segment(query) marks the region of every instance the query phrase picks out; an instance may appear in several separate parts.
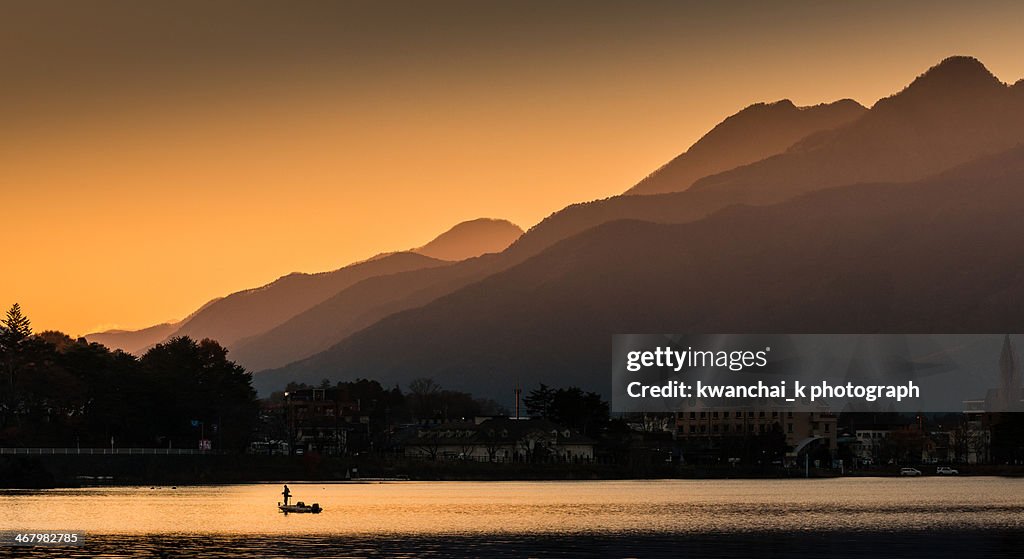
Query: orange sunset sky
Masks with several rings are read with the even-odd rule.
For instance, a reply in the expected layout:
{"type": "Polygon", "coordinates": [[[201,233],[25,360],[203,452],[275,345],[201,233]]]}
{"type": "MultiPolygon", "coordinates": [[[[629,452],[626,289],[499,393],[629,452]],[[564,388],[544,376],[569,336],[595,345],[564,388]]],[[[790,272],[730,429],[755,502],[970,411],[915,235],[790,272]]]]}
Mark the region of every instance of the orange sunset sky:
{"type": "Polygon", "coordinates": [[[618,194],[688,146],[719,121],[750,103],[788,98],[803,106],[848,97],[867,105],[898,90],[926,69],[952,53],[977,56],[1004,82],[1024,78],[1024,8],[1018,2],[959,3],[927,2],[308,2],[26,2],[5,2],[0,10],[0,206],[4,214],[0,306],[20,302],[37,330],[60,329],[74,335],[111,327],[136,328],[183,317],[213,297],[265,283],[291,271],[324,271],[385,251],[419,246],[457,222],[478,217],[506,218],[526,228],[567,204],[618,194]]]}

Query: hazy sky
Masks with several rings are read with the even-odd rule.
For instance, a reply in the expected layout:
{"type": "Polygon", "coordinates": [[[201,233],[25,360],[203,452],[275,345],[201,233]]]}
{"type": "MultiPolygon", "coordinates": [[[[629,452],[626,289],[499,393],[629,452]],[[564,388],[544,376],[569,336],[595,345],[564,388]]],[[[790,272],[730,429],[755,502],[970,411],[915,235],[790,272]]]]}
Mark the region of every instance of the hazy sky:
{"type": "Polygon", "coordinates": [[[457,222],[478,217],[507,218],[526,228],[567,204],[617,194],[687,147],[724,117],[753,102],[789,98],[801,105],[850,97],[868,105],[897,90],[947,55],[976,55],[1004,82],[1024,78],[1024,6],[1017,2],[705,2],[408,2],[47,1],[0,2],[0,208],[3,212],[0,306],[20,301],[38,329],[58,328],[75,335],[106,327],[139,327],[182,317],[213,297],[267,282],[288,272],[330,270],[379,252],[419,246],[457,222]]]}

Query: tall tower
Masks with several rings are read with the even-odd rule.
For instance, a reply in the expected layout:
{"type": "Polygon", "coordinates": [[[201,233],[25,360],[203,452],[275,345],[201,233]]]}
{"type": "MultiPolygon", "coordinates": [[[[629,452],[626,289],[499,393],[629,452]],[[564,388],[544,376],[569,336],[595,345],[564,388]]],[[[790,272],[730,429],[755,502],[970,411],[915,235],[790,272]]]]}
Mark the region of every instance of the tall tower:
{"type": "Polygon", "coordinates": [[[999,362],[1000,370],[999,403],[1002,411],[1010,411],[1019,406],[1021,386],[1020,360],[1014,348],[1008,333],[1004,340],[999,362]]]}

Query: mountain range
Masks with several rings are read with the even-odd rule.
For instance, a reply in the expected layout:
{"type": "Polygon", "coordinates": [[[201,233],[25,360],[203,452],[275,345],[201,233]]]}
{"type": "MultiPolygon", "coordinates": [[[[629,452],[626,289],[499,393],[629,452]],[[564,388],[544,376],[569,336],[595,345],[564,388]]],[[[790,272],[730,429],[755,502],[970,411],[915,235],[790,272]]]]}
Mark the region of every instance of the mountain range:
{"type": "Polygon", "coordinates": [[[231,348],[231,357],[253,370],[261,394],[278,389],[288,382],[365,377],[402,385],[417,377],[432,377],[443,386],[506,400],[514,384],[578,385],[605,392],[608,386],[608,353],[611,334],[639,332],[913,332],[1010,331],[1020,313],[1014,300],[1024,276],[1015,242],[1024,195],[1024,84],[1004,85],[974,58],[952,57],[925,72],[900,91],[866,109],[849,99],[802,109],[787,101],[750,106],[724,121],[687,150],[622,195],[570,206],[553,214],[521,235],[516,227],[483,219],[479,247],[461,225],[418,250],[386,255],[322,275],[292,274],[264,287],[215,300],[162,336],[214,337],[231,348]]]}
{"type": "Polygon", "coordinates": [[[773,103],[759,103],[752,105],[725,119],[686,151],[655,171],[628,190],[625,194],[654,194],[683,191],[699,179],[744,165],[750,164],[784,152],[796,142],[816,132],[833,129],[850,122],[863,115],[868,110],[858,103],[849,99],[808,107],[798,107],[790,100],[784,99],[773,103]]]}
{"type": "Polygon", "coordinates": [[[143,352],[154,344],[176,336],[189,336],[195,339],[211,338],[230,348],[241,340],[264,332],[313,307],[363,280],[409,271],[444,266],[447,259],[460,260],[504,249],[523,232],[518,226],[504,220],[480,219],[458,224],[423,247],[408,251],[384,254],[331,271],[313,274],[292,273],[261,287],[240,291],[209,302],[180,322],[163,324],[137,331],[116,330],[85,335],[88,340],[133,353],[143,352]]]}
{"type": "Polygon", "coordinates": [[[443,385],[507,400],[515,385],[562,384],[608,391],[610,339],[614,333],[660,332],[859,333],[955,333],[1014,331],[1024,320],[1024,246],[1018,241],[1024,233],[1024,147],[1006,153],[961,167],[934,178],[907,183],[862,184],[823,190],[772,206],[733,206],[701,221],[681,224],[657,224],[633,220],[613,221],[561,242],[537,256],[426,305],[390,316],[351,336],[326,351],[283,368],[257,374],[255,382],[264,393],[292,379],[310,381],[325,377],[364,376],[403,385],[416,376],[430,377],[443,385]]]}
{"type": "Polygon", "coordinates": [[[1024,140],[1024,80],[1011,87],[999,82],[978,60],[966,57],[951,57],[927,71],[900,92],[877,103],[858,118],[837,128],[815,132],[781,153],[754,163],[699,179],[684,191],[646,196],[623,195],[569,206],[555,213],[530,229],[508,249],[526,256],[536,254],[560,240],[606,222],[621,219],[637,219],[659,223],[673,223],[698,219],[733,204],[772,204],[818,188],[873,181],[907,181],[923,178],[976,158],[1006,150],[1024,140]]]}
{"type": "Polygon", "coordinates": [[[170,336],[179,326],[180,322],[168,322],[137,330],[116,329],[87,334],[86,339],[92,342],[101,344],[114,349],[119,349],[128,353],[141,354],[146,349],[170,336]]]}

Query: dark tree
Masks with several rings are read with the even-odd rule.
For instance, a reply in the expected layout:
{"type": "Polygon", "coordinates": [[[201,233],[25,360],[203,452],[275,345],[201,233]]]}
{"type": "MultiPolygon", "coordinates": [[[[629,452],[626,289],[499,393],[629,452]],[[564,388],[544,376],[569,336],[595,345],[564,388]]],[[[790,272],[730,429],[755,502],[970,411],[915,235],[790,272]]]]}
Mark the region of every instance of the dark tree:
{"type": "Polygon", "coordinates": [[[609,406],[598,393],[584,391],[577,387],[553,389],[544,384],[536,388],[523,400],[527,410],[532,415],[539,416],[573,428],[585,434],[597,435],[606,425],[609,418],[609,406]]]}
{"type": "Polygon", "coordinates": [[[440,385],[435,382],[430,378],[418,378],[411,381],[409,385],[409,401],[412,412],[417,419],[424,419],[433,417],[439,413],[439,406],[438,395],[441,390],[440,385]]]}
{"type": "Polygon", "coordinates": [[[555,392],[551,406],[551,419],[557,422],[578,430],[585,434],[595,435],[600,432],[607,422],[609,417],[609,407],[607,402],[603,401],[599,394],[592,392],[585,392],[576,386],[565,389],[560,389],[555,392]]]}
{"type": "Polygon", "coordinates": [[[3,326],[2,333],[5,339],[4,343],[9,346],[19,343],[28,338],[32,333],[30,320],[23,314],[20,305],[15,302],[7,312],[2,322],[3,326]]]}
{"type": "Polygon", "coordinates": [[[33,335],[29,320],[15,304],[0,324],[0,446],[108,446],[112,438],[117,446],[165,447],[169,446],[193,448],[202,432],[220,448],[240,449],[245,446],[258,414],[250,374],[227,358],[227,351],[214,341],[177,338],[153,348],[142,359],[54,331],[33,335]],[[192,421],[202,422],[202,429],[193,428],[192,421]]]}
{"type": "Polygon", "coordinates": [[[3,369],[3,381],[0,385],[0,429],[5,430],[15,424],[20,428],[21,423],[37,413],[45,404],[42,398],[27,390],[29,384],[37,384],[44,380],[32,374],[45,364],[45,344],[32,336],[31,324],[28,318],[23,315],[20,305],[16,302],[7,312],[5,318],[0,321],[0,365],[3,369]]]}
{"type": "Polygon", "coordinates": [[[242,367],[227,359],[227,350],[213,340],[205,339],[198,343],[187,337],[177,337],[148,351],[140,360],[143,372],[157,389],[150,395],[157,437],[166,437],[193,445],[202,434],[229,449],[244,447],[251,429],[255,423],[258,411],[250,374],[242,367]]]}
{"type": "Polygon", "coordinates": [[[1000,421],[991,428],[991,452],[993,460],[997,463],[1010,464],[1019,464],[1024,463],[1024,413],[1002,413],[1000,417],[1000,421]]]}
{"type": "Polygon", "coordinates": [[[532,416],[550,418],[552,414],[552,407],[555,393],[556,392],[542,382],[537,389],[532,390],[523,400],[527,413],[532,416]]]}
{"type": "Polygon", "coordinates": [[[473,398],[469,393],[447,390],[443,390],[441,386],[430,378],[419,378],[410,382],[409,388],[410,392],[407,400],[414,419],[430,419],[444,421],[472,417],[480,414],[482,409],[481,402],[473,398]]]}

